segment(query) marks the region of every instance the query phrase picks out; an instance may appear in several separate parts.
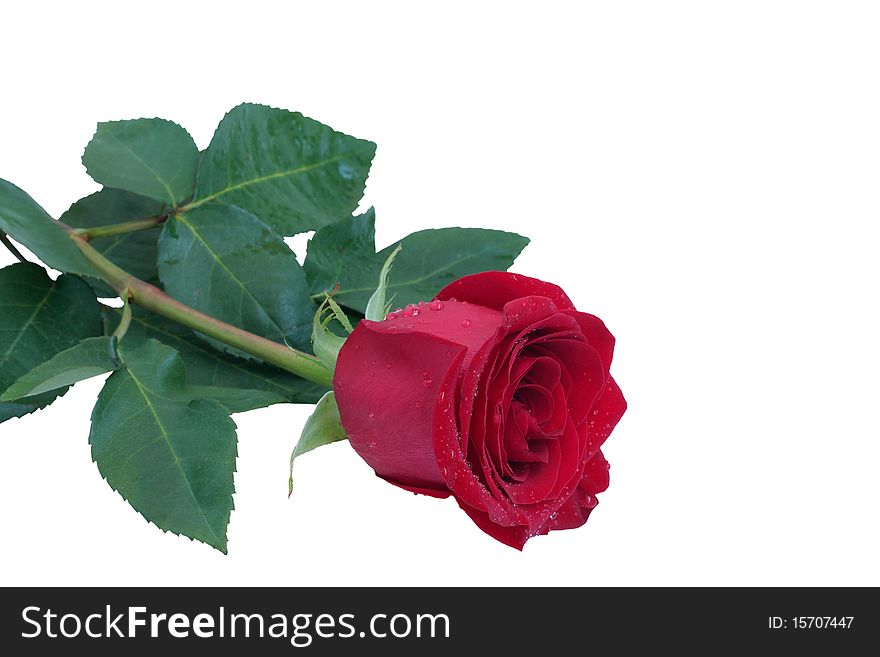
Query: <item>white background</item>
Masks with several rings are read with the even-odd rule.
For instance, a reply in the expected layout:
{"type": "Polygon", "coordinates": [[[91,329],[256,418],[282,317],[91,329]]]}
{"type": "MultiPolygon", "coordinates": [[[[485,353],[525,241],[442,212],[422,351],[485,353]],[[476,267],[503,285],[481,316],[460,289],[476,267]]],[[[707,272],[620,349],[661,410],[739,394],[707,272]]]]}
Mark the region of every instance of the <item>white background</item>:
{"type": "Polygon", "coordinates": [[[294,109],[379,145],[364,202],[377,206],[380,247],[416,229],[461,225],[516,230],[534,240],[514,269],[562,284],[580,308],[602,316],[619,339],[613,369],[631,408],[607,444],[613,483],[585,528],[533,539],[521,554],[484,536],[451,502],[412,496],[380,481],[344,442],[310,453],[297,464],[295,498],[286,500],[287,457],[310,408],[281,406],[237,416],[240,452],[228,556],[151,527],[102,481],[88,453],[89,414],[102,381],[82,383],[45,412],[0,426],[0,577],[3,584],[219,585],[448,584],[710,585],[878,585],[878,392],[878,206],[880,202],[880,14],[872,2],[545,2],[539,3],[183,2],[14,4],[1,13],[0,176],[23,187],[57,217],[72,201],[97,189],[78,160],[98,121],[159,115],[186,125],[202,148],[225,111],[243,100],[294,109]]]}

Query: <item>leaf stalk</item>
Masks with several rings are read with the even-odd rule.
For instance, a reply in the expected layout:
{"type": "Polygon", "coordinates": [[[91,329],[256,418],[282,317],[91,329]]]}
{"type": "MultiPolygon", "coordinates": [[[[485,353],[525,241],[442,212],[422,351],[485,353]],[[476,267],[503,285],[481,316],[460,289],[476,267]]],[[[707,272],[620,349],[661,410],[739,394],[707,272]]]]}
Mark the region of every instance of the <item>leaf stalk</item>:
{"type": "Polygon", "coordinates": [[[88,240],[115,236],[128,233],[151,229],[164,223],[167,219],[167,215],[161,215],[153,217],[91,228],[74,229],[73,233],[77,236],[88,240]]]}
{"type": "Polygon", "coordinates": [[[25,263],[29,262],[10,240],[4,232],[0,232],[0,241],[9,251],[13,256],[17,258],[20,262],[25,263]]]}

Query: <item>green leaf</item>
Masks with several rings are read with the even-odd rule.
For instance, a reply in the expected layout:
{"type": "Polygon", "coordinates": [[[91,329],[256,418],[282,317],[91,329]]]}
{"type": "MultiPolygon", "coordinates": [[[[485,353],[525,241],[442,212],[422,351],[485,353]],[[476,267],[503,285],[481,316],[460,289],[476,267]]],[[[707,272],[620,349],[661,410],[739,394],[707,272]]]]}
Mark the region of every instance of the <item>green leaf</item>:
{"type": "MultiPolygon", "coordinates": [[[[42,268],[34,264],[18,263],[0,270],[0,392],[4,392],[21,377],[62,351],[74,346],[81,340],[101,334],[100,314],[98,304],[87,285],[75,277],[64,275],[53,282],[42,268]]],[[[0,402],[0,422],[27,414],[46,406],[66,391],[62,389],[20,399],[15,402],[0,402]]]]}
{"type": "Polygon", "coordinates": [[[303,266],[313,297],[323,298],[325,294],[331,293],[338,284],[343,289],[359,286],[373,279],[374,284],[377,270],[376,266],[375,229],[375,210],[371,208],[363,214],[347,218],[318,230],[308,243],[308,251],[303,266]]]}
{"type": "Polygon", "coordinates": [[[193,399],[208,399],[218,402],[230,413],[239,413],[287,401],[282,397],[274,393],[264,391],[235,389],[211,386],[188,386],[188,390],[193,399]]]}
{"type": "Polygon", "coordinates": [[[7,420],[22,417],[29,414],[46,407],[66,392],[66,390],[59,390],[14,402],[0,402],[0,423],[6,422],[7,420]]]}
{"type": "Polygon", "coordinates": [[[492,270],[507,270],[529,241],[526,237],[504,231],[468,228],[443,228],[416,232],[376,254],[369,256],[364,248],[348,251],[343,258],[332,254],[331,239],[324,239],[319,230],[308,246],[313,265],[309,268],[313,299],[327,291],[328,281],[335,279],[342,285],[333,298],[341,305],[361,312],[365,311],[370,298],[377,287],[381,268],[398,244],[404,248],[395,261],[393,273],[387,287],[387,298],[393,297],[395,305],[400,306],[431,298],[450,282],[466,275],[492,270]]]}
{"type": "MultiPolygon", "coordinates": [[[[122,342],[127,348],[132,349],[144,344],[150,339],[156,339],[178,351],[186,366],[187,381],[190,386],[203,388],[202,396],[216,400],[225,405],[236,399],[233,412],[239,412],[282,402],[315,404],[325,392],[325,388],[294,375],[256,361],[249,361],[215,350],[188,329],[174,322],[141,310],[135,307],[131,324],[122,342]]],[[[119,310],[105,311],[106,323],[105,332],[109,334],[113,331],[120,318],[119,310]]]]}
{"type": "Polygon", "coordinates": [[[342,426],[334,394],[331,390],[323,396],[318,403],[313,413],[306,422],[299,440],[290,458],[289,495],[293,489],[293,468],[295,459],[300,456],[321,446],[346,439],[346,435],[342,426]]]}
{"type": "MultiPolygon", "coordinates": [[[[148,198],[118,189],[106,188],[74,203],[60,218],[61,222],[73,228],[90,229],[162,215],[165,211],[163,204],[148,198]]],[[[157,261],[158,253],[157,242],[162,229],[158,226],[151,229],[92,239],[90,244],[113,263],[139,279],[155,285],[158,281],[157,261]]],[[[89,279],[90,284],[100,296],[114,297],[119,294],[104,283],[96,279],[89,279]]]]}
{"type": "Polygon", "coordinates": [[[401,244],[398,244],[390,253],[387,257],[379,273],[377,286],[375,290],[368,301],[365,311],[365,319],[373,321],[382,321],[385,317],[389,310],[390,301],[387,297],[388,293],[388,280],[391,269],[395,259],[402,250],[401,244]]]}
{"type": "Polygon", "coordinates": [[[162,529],[207,543],[225,553],[227,545],[226,531],[233,503],[235,461],[237,448],[235,425],[218,402],[201,400],[189,401],[183,362],[174,350],[155,341],[149,341],[137,349],[119,348],[126,367],[110,375],[93,410],[90,440],[93,458],[107,483],[148,520],[162,529]]]}
{"type": "Polygon", "coordinates": [[[107,337],[95,337],[86,339],[74,346],[60,352],[48,360],[42,363],[20,378],[0,396],[0,401],[10,401],[70,386],[77,382],[116,370],[120,365],[117,358],[115,340],[107,337]]]}
{"type": "Polygon", "coordinates": [[[299,113],[253,104],[242,104],[231,110],[220,123],[200,165],[193,206],[213,202],[238,206],[250,211],[283,235],[291,235],[331,224],[351,214],[363,195],[367,176],[375,153],[375,144],[342,134],[299,113]]]}
{"type": "MultiPolygon", "coordinates": [[[[167,222],[159,243],[160,258],[159,265],[160,276],[168,294],[202,312],[277,342],[286,342],[295,348],[308,348],[314,304],[310,301],[304,274],[294,255],[280,237],[250,213],[234,206],[206,206],[172,218],[167,222]]],[[[215,347],[234,353],[240,353],[223,343],[208,339],[215,347]]]]}
{"type": "Polygon", "coordinates": [[[173,205],[189,198],[193,192],[199,158],[199,152],[192,138],[186,130],[173,122],[157,118],[100,123],[94,136],[86,148],[82,160],[90,176],[96,181],[106,186],[125,190],[173,205]]]}
{"type": "Polygon", "coordinates": [[[52,219],[32,198],[19,188],[0,178],[0,230],[26,247],[50,267],[62,271],[79,274],[98,276],[61,224],[52,219]]]}

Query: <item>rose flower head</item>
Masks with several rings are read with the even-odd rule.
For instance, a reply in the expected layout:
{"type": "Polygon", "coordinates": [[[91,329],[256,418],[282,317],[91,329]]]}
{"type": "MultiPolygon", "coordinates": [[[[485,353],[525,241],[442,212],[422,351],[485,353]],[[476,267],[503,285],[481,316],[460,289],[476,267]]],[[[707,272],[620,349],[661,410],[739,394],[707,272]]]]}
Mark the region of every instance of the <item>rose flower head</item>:
{"type": "Polygon", "coordinates": [[[341,421],[351,445],[381,478],[410,491],[442,498],[452,496],[479,528],[501,542],[519,549],[533,536],[583,525],[609,483],[609,465],[600,449],[627,408],[624,397],[609,372],[614,348],[614,338],[599,318],[576,310],[567,295],[555,285],[513,273],[488,272],[464,277],[445,287],[433,300],[390,313],[384,321],[360,321],[342,347],[335,370],[334,388],[341,421]]]}

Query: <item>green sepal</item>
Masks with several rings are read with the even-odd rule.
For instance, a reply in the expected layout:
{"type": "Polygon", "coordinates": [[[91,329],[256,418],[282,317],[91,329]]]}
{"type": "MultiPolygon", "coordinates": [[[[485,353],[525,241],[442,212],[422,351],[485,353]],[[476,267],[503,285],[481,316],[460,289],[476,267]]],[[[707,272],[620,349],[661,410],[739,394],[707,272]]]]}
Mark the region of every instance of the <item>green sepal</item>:
{"type": "Polygon", "coordinates": [[[321,446],[346,439],[346,435],[342,426],[335,398],[334,392],[330,391],[325,394],[318,403],[313,413],[306,422],[299,440],[290,457],[290,475],[288,483],[289,495],[293,493],[293,468],[295,459],[300,456],[321,446]]]}
{"type": "Polygon", "coordinates": [[[350,333],[353,329],[349,319],[339,305],[328,295],[313,317],[312,338],[312,347],[315,354],[318,358],[330,371],[334,371],[338,355],[345,341],[344,337],[339,336],[330,329],[331,322],[336,321],[346,333],[350,333]]]}
{"type": "Polygon", "coordinates": [[[388,286],[388,278],[395,258],[402,249],[402,245],[398,244],[391,252],[385,261],[380,271],[378,286],[371,296],[367,304],[365,312],[365,319],[373,321],[382,321],[389,312],[392,299],[386,299],[388,286]]]}

